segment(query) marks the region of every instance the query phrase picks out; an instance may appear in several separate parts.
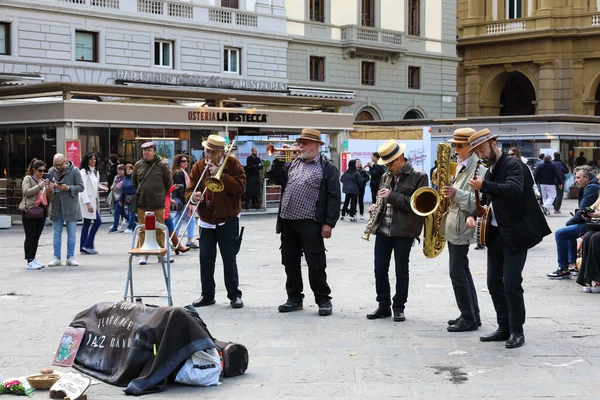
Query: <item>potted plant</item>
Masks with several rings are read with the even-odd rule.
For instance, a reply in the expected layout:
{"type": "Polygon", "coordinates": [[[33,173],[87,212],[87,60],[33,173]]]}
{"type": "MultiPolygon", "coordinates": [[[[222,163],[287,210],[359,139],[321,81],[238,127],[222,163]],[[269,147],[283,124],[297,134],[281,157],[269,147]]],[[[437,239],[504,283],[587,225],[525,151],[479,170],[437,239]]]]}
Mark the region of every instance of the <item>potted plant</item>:
{"type": "Polygon", "coordinates": [[[578,199],[579,193],[579,188],[576,184],[572,184],[569,188],[569,198],[572,199],[578,199]]]}

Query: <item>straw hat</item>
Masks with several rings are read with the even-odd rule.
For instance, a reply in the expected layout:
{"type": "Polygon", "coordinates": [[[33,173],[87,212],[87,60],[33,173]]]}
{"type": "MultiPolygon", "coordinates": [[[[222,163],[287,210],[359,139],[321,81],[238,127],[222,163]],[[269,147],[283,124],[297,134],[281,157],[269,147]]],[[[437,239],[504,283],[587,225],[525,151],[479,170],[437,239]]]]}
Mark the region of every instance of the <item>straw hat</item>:
{"type": "Polygon", "coordinates": [[[216,135],[212,134],[211,136],[210,134],[207,140],[202,142],[202,146],[206,149],[213,150],[224,150],[225,146],[225,138],[218,135],[216,135]]]}
{"type": "Polygon", "coordinates": [[[406,148],[406,144],[402,143],[398,144],[395,140],[388,140],[379,147],[378,152],[380,157],[377,163],[380,165],[385,165],[393,161],[399,157],[403,154],[406,148]]]}
{"type": "Polygon", "coordinates": [[[492,134],[490,130],[486,128],[484,128],[469,137],[468,142],[472,150],[484,143],[489,141],[494,140],[500,136],[492,134]]]}
{"type": "Polygon", "coordinates": [[[301,137],[295,139],[298,143],[301,140],[307,140],[319,142],[322,145],[326,144],[321,140],[321,133],[319,130],[306,128],[301,131],[301,137]]]}
{"type": "Polygon", "coordinates": [[[476,133],[475,129],[471,128],[460,128],[453,131],[453,138],[448,140],[449,143],[462,144],[468,144],[468,140],[470,136],[476,133]]]}

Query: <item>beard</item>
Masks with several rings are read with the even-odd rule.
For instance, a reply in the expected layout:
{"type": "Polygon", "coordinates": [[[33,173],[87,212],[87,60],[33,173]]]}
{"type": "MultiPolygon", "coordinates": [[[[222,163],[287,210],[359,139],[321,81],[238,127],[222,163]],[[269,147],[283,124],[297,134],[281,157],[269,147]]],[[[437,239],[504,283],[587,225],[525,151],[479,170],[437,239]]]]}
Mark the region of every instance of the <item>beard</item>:
{"type": "Polygon", "coordinates": [[[481,159],[486,168],[488,168],[491,166],[495,165],[496,161],[497,161],[497,157],[496,153],[492,147],[490,143],[489,145],[490,153],[488,157],[482,158],[481,159]]]}

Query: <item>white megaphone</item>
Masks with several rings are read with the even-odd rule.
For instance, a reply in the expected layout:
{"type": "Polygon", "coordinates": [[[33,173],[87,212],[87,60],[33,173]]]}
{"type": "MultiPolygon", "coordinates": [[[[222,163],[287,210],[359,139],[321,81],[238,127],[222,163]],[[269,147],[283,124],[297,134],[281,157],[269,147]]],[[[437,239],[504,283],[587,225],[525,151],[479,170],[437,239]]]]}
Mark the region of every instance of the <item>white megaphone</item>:
{"type": "Polygon", "coordinates": [[[145,235],[144,243],[140,250],[152,251],[162,249],[157,242],[156,235],[156,217],[154,212],[145,212],[145,219],[144,223],[145,235]]]}

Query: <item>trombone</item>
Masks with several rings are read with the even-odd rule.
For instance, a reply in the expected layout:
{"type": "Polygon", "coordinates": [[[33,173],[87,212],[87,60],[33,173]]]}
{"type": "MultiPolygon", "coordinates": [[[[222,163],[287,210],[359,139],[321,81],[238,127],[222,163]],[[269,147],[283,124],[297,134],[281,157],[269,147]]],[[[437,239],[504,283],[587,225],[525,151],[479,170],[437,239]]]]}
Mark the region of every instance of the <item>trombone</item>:
{"type": "MultiPolygon", "coordinates": [[[[200,196],[204,196],[207,189],[216,193],[224,191],[224,185],[220,178],[227,162],[228,157],[232,151],[234,146],[235,140],[232,140],[225,148],[225,152],[222,163],[215,175],[207,178],[205,182],[205,187],[200,196]]],[[[184,208],[184,211],[175,225],[169,240],[172,240],[173,236],[178,229],[184,216],[184,212],[192,202],[193,196],[198,190],[199,186],[203,179],[209,167],[209,163],[206,163],[202,174],[195,186],[193,191],[191,194],[189,199],[184,208]]],[[[201,202],[196,203],[191,216],[183,230],[186,231],[201,202]]],[[[179,238],[178,244],[175,244],[175,248],[178,248],[181,242],[181,238],[179,238]]]]}
{"type": "Polygon", "coordinates": [[[267,153],[270,157],[277,152],[280,153],[275,155],[275,158],[281,161],[290,162],[297,157],[294,157],[299,150],[298,148],[291,147],[275,148],[273,144],[269,143],[266,148],[267,153]]]}

